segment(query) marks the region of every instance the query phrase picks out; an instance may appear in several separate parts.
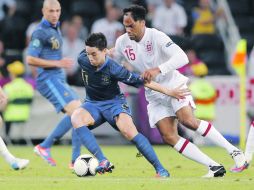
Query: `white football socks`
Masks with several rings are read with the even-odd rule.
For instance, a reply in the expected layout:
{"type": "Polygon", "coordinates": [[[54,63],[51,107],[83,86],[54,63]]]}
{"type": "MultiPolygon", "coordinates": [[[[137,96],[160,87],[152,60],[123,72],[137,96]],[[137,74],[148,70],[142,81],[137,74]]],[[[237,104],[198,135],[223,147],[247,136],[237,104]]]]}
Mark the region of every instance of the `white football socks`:
{"type": "Polygon", "coordinates": [[[247,162],[249,162],[253,159],[252,158],[254,151],[254,121],[252,121],[252,123],[250,127],[247,139],[245,153],[246,158],[247,162]]]}
{"type": "Polygon", "coordinates": [[[219,146],[226,149],[230,155],[234,150],[240,150],[234,146],[227,141],[221,134],[221,133],[217,131],[215,127],[210,123],[206,121],[202,120],[201,120],[200,124],[196,132],[204,137],[209,139],[211,141],[218,146],[219,146]]]}
{"type": "Polygon", "coordinates": [[[0,155],[5,159],[7,163],[11,164],[15,162],[15,158],[8,150],[4,142],[0,136],[0,155]]]}
{"type": "Polygon", "coordinates": [[[180,138],[176,144],[175,144],[174,148],[180,153],[186,157],[199,163],[204,165],[208,167],[211,166],[217,166],[221,164],[219,164],[210,158],[205,154],[195,145],[189,141],[181,137],[180,138]]]}

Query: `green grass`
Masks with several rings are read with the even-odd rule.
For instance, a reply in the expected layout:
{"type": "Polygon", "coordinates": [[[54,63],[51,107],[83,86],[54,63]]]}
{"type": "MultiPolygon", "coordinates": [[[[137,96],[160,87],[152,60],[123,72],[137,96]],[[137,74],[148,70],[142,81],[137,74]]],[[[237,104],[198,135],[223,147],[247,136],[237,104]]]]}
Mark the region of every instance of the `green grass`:
{"type": "MultiPolygon", "coordinates": [[[[155,189],[162,190],[168,190],[172,189],[177,190],[211,190],[209,189],[223,190],[227,189],[234,190],[249,190],[254,189],[254,167],[251,167],[242,173],[236,174],[228,172],[225,177],[216,179],[203,179],[200,177],[208,172],[205,167],[185,158],[167,146],[154,146],[155,149],[163,165],[170,171],[171,177],[168,179],[158,179],[154,178],[155,172],[144,158],[136,158],[137,151],[134,146],[101,146],[108,158],[116,167],[112,174],[98,175],[94,177],[78,177],[67,168],[70,159],[71,147],[56,146],[52,149],[52,153],[57,161],[57,166],[53,168],[32,152],[32,147],[9,147],[10,151],[17,156],[30,159],[30,164],[27,169],[20,171],[14,171],[0,158],[0,190],[50,190],[48,189],[61,190],[88,190],[92,189],[101,190],[151,190],[155,189]]],[[[228,169],[233,165],[233,160],[228,156],[226,152],[219,148],[210,147],[206,148],[202,148],[203,151],[222,164],[228,169]]]]}

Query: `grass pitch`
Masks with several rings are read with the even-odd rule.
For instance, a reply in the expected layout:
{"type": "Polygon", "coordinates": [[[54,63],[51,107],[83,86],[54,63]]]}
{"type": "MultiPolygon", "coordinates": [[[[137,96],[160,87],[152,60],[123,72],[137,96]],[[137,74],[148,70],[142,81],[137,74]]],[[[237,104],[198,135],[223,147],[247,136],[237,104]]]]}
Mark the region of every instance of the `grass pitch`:
{"type": "MultiPolygon", "coordinates": [[[[9,147],[10,151],[17,156],[30,159],[30,164],[27,169],[20,171],[14,171],[0,158],[0,190],[75,190],[102,190],[154,190],[152,189],[161,190],[208,190],[212,189],[221,190],[254,190],[254,167],[249,166],[249,169],[241,173],[234,174],[227,171],[226,177],[213,179],[202,179],[201,176],[207,173],[207,169],[203,166],[185,158],[172,149],[167,146],[154,146],[155,150],[164,166],[168,169],[171,175],[170,179],[160,179],[154,178],[155,171],[145,159],[144,157],[136,158],[137,151],[134,146],[101,146],[107,158],[116,166],[112,174],[107,173],[103,175],[97,175],[94,177],[78,177],[67,167],[70,160],[71,151],[71,147],[67,146],[54,146],[52,153],[57,162],[57,167],[51,167],[39,157],[33,153],[33,147],[22,147],[16,146],[14,147],[9,147]]],[[[233,161],[227,153],[223,149],[212,147],[202,148],[202,150],[214,159],[225,166],[227,170],[233,165],[233,161]]],[[[88,153],[84,148],[82,153],[88,153]]]]}

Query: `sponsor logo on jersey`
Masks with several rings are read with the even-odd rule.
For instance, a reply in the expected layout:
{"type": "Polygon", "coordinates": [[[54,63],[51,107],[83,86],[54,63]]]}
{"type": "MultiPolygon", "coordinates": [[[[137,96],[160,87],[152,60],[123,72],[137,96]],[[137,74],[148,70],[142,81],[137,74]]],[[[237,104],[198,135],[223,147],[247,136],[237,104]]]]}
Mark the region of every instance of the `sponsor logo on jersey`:
{"type": "Polygon", "coordinates": [[[175,43],[171,41],[167,43],[166,46],[167,47],[171,46],[171,45],[175,43]]]}
{"type": "Polygon", "coordinates": [[[60,48],[60,44],[57,38],[55,37],[51,37],[50,40],[52,47],[50,48],[55,49],[59,49],[60,48]]]}

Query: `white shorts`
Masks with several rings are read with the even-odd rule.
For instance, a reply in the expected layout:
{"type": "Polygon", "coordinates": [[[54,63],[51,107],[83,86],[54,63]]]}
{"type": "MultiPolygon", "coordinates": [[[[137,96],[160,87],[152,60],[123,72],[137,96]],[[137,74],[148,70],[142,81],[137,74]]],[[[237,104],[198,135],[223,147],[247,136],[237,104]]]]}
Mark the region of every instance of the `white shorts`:
{"type": "Polygon", "coordinates": [[[147,107],[149,119],[149,121],[151,128],[155,128],[156,126],[155,124],[159,121],[166,117],[169,117],[176,116],[176,112],[183,107],[190,105],[194,110],[196,107],[196,106],[191,95],[187,96],[185,98],[178,101],[177,99],[165,96],[164,96],[163,100],[162,98],[151,101],[149,101],[149,103],[147,107]]]}

